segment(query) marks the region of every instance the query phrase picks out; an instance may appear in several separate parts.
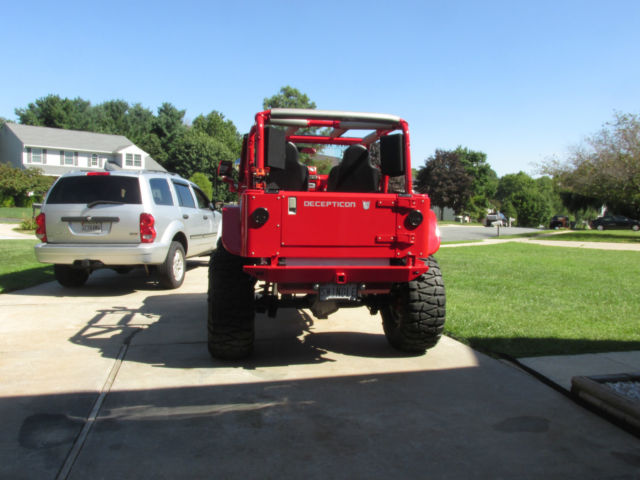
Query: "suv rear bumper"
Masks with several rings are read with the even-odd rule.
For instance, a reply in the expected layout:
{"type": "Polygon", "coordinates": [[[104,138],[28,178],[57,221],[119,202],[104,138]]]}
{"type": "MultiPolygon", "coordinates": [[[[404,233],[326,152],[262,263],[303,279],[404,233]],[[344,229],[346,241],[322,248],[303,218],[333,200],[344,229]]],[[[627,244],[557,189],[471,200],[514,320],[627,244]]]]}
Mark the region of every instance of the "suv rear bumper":
{"type": "Polygon", "coordinates": [[[169,246],[161,243],[143,244],[134,245],[130,244],[56,244],[42,243],[35,246],[35,254],[38,261],[42,263],[63,264],[72,264],[77,261],[89,260],[99,262],[107,266],[112,265],[162,264],[166,258],[169,246]]]}

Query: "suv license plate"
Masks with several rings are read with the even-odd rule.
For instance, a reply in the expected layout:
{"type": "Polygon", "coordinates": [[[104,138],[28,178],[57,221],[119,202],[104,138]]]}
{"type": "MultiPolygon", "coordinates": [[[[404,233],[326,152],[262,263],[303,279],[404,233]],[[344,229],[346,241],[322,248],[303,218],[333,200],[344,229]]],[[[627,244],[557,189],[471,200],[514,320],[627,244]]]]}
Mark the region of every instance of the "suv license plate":
{"type": "Polygon", "coordinates": [[[321,301],[330,300],[357,300],[357,284],[325,284],[320,286],[319,291],[319,297],[321,301]]]}
{"type": "Polygon", "coordinates": [[[82,232],[87,233],[101,233],[102,229],[102,223],[98,222],[83,222],[82,225],[82,232]]]}

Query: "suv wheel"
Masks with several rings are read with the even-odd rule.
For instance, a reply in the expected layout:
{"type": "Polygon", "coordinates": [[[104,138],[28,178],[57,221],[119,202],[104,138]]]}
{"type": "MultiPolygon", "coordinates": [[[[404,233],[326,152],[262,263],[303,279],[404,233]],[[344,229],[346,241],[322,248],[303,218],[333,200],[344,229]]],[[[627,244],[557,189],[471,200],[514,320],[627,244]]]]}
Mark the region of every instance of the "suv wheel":
{"type": "Polygon", "coordinates": [[[74,268],[68,265],[54,264],[54,274],[57,281],[64,287],[79,287],[85,284],[89,276],[89,272],[87,270],[74,268]]]}
{"type": "Polygon", "coordinates": [[[208,296],[208,349],[212,357],[222,359],[232,360],[244,358],[250,355],[253,351],[255,314],[254,305],[255,299],[254,295],[255,279],[243,271],[243,266],[248,263],[243,258],[229,253],[219,240],[218,246],[210,258],[208,296]]]}
{"type": "Polygon", "coordinates": [[[440,338],[444,329],[445,319],[445,291],[441,273],[437,262],[432,256],[427,259],[428,272],[411,282],[394,285],[390,295],[390,303],[381,310],[385,335],[390,344],[400,351],[412,353],[420,353],[436,345],[440,338]]]}
{"type": "Polygon", "coordinates": [[[184,281],[186,266],[184,249],[181,242],[173,241],[170,246],[165,262],[159,267],[160,278],[160,282],[163,287],[170,289],[174,289],[180,287],[184,281]]]}

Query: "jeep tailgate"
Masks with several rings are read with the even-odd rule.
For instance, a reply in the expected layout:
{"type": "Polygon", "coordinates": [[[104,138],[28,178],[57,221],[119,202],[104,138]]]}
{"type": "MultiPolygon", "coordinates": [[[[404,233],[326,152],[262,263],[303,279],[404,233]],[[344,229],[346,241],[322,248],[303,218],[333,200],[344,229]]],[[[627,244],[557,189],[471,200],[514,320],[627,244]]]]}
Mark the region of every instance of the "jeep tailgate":
{"type": "Polygon", "coordinates": [[[278,257],[304,258],[400,258],[407,255],[428,256],[427,220],[430,209],[428,197],[421,195],[406,197],[394,194],[330,193],[302,192],[282,192],[271,195],[247,195],[243,200],[243,215],[247,216],[246,229],[243,233],[244,247],[243,255],[251,257],[271,257],[275,252],[278,257]],[[260,207],[268,211],[268,221],[260,226],[250,220],[260,207]],[[420,211],[424,219],[423,224],[415,227],[407,222],[408,213],[415,210],[420,211]]]}

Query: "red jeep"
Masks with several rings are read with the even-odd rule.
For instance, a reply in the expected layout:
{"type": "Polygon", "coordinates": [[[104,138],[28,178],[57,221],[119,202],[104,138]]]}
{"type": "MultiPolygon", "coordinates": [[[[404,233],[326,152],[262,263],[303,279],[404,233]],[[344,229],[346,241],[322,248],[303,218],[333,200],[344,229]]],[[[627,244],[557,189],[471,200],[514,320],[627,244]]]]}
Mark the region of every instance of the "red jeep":
{"type": "Polygon", "coordinates": [[[224,207],[221,242],[210,261],[208,300],[208,347],[213,358],[238,359],[249,355],[253,349],[255,312],[266,312],[274,318],[279,307],[310,309],[316,318],[324,318],[342,307],[367,306],[373,316],[380,310],[385,335],[392,346],[404,352],[421,353],[438,343],[445,324],[445,292],[438,264],[432,256],[440,246],[439,230],[427,195],[413,193],[408,123],[395,115],[300,109],[273,109],[257,113],[253,127],[244,139],[241,162],[236,176],[231,162],[222,162],[219,173],[239,197],[239,204],[224,207]],[[316,169],[301,163],[301,157],[314,153],[319,146],[332,152],[343,151],[327,175],[316,174],[316,169]]]}

